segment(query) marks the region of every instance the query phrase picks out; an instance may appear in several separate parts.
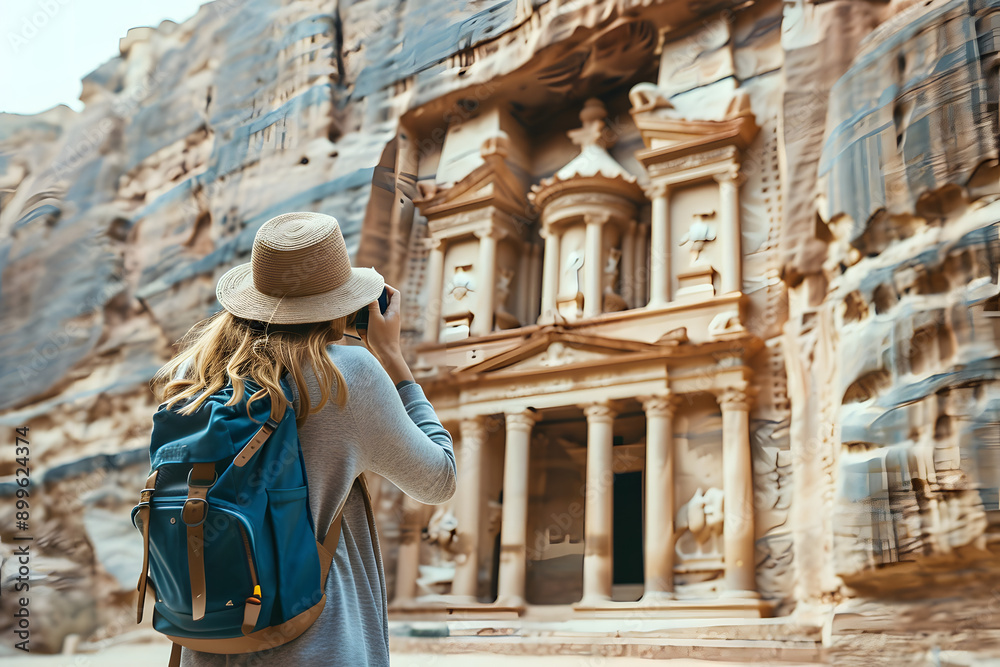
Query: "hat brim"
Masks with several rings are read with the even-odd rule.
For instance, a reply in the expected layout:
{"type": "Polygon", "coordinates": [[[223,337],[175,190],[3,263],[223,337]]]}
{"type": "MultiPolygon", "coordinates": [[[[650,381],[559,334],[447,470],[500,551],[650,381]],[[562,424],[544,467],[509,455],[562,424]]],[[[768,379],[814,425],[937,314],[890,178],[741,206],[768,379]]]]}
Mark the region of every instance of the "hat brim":
{"type": "Polygon", "coordinates": [[[344,284],[330,291],[307,296],[287,297],[278,297],[265,294],[256,289],[253,283],[250,262],[232,268],[219,279],[216,289],[216,296],[224,308],[235,315],[244,318],[274,323],[293,324],[317,322],[337,319],[355,312],[377,300],[385,286],[384,278],[373,268],[352,268],[350,277],[344,284]]]}

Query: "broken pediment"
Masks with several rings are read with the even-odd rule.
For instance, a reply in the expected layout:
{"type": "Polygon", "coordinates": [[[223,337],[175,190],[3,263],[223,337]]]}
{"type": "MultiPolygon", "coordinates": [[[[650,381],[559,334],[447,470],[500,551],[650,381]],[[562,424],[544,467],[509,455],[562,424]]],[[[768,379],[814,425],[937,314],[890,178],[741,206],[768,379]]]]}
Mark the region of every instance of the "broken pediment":
{"type": "Polygon", "coordinates": [[[568,332],[556,326],[533,334],[523,344],[461,369],[457,372],[464,374],[492,373],[497,371],[514,372],[537,370],[596,362],[636,354],[661,352],[678,344],[675,340],[663,343],[651,343],[568,332]]]}
{"type": "Polygon", "coordinates": [[[629,95],[632,105],[631,114],[649,152],[662,153],[677,156],[724,146],[734,145],[741,149],[746,149],[759,131],[750,104],[749,96],[744,93],[733,96],[723,120],[685,119],[653,83],[641,83],[632,88],[629,95]]]}
{"type": "Polygon", "coordinates": [[[440,189],[434,182],[418,182],[420,194],[414,201],[424,215],[429,219],[470,209],[490,206],[520,216],[525,214],[527,203],[525,199],[525,186],[505,160],[508,153],[509,139],[502,133],[484,140],[480,152],[484,162],[452,186],[440,189]]]}

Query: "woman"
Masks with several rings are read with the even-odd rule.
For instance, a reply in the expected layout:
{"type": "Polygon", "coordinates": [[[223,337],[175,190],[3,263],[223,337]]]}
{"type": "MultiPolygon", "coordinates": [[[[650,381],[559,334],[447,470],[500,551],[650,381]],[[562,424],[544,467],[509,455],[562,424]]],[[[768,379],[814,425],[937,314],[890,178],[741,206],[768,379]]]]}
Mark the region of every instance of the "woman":
{"type": "MultiPolygon", "coordinates": [[[[337,220],[327,215],[306,212],[282,214],[264,223],[256,234],[250,262],[231,269],[218,282],[216,294],[224,310],[194,326],[181,342],[183,351],[156,374],[154,386],[163,385],[161,402],[174,402],[220,389],[231,379],[238,398],[243,395],[243,379],[250,379],[284,402],[278,379],[285,374],[292,388],[298,431],[308,476],[310,508],[318,530],[328,527],[346,496],[341,535],[326,584],[326,604],[320,616],[301,636],[285,644],[255,653],[224,655],[181,649],[181,667],[265,665],[276,667],[322,665],[383,666],[389,664],[386,592],[377,533],[370,532],[364,498],[352,482],[364,469],[380,474],[418,501],[431,504],[446,502],[455,493],[456,472],[452,441],[412,376],[399,348],[401,292],[387,285],[374,269],[352,268],[337,220]],[[355,312],[367,306],[370,321],[362,345],[328,345],[341,340],[355,312]],[[385,286],[391,298],[384,317],[376,301],[385,286]]],[[[180,410],[197,409],[197,399],[180,410]]]]}

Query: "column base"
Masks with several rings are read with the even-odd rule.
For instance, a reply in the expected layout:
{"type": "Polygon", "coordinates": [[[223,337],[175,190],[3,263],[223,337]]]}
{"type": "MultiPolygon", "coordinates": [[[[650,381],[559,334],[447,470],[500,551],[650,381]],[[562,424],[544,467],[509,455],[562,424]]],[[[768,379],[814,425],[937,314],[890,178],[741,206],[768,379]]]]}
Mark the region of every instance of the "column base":
{"type": "Polygon", "coordinates": [[[723,590],[719,592],[719,597],[726,599],[761,599],[761,596],[759,592],[751,590],[723,590]]]}
{"type": "Polygon", "coordinates": [[[489,604],[489,608],[502,611],[511,611],[520,612],[524,610],[526,606],[526,602],[523,597],[515,596],[507,596],[505,597],[500,597],[494,602],[489,604]]]}
{"type": "Polygon", "coordinates": [[[650,618],[764,618],[772,615],[776,602],[762,599],[725,599],[721,598],[672,599],[661,599],[655,602],[642,600],[631,602],[614,601],[610,600],[588,604],[582,601],[573,605],[574,612],[608,618],[632,616],[638,612],[648,614],[650,618]]]}
{"type": "Polygon", "coordinates": [[[676,600],[675,592],[667,591],[646,591],[637,603],[639,604],[656,604],[660,602],[676,600]]]}
{"type": "Polygon", "coordinates": [[[459,606],[464,607],[479,604],[478,598],[476,596],[466,595],[442,595],[437,598],[441,603],[447,606],[459,606]]]}
{"type": "Polygon", "coordinates": [[[426,596],[419,598],[391,603],[388,608],[391,617],[398,619],[430,617],[434,618],[491,619],[506,619],[517,618],[524,610],[525,606],[509,606],[502,604],[479,602],[467,596],[426,596]]]}
{"type": "Polygon", "coordinates": [[[540,315],[536,321],[536,324],[541,325],[566,324],[567,320],[562,314],[555,310],[556,311],[547,312],[540,315]]]}
{"type": "Polygon", "coordinates": [[[620,604],[620,603],[612,601],[610,596],[598,596],[588,596],[573,604],[572,607],[577,610],[583,610],[600,609],[620,604]]]}

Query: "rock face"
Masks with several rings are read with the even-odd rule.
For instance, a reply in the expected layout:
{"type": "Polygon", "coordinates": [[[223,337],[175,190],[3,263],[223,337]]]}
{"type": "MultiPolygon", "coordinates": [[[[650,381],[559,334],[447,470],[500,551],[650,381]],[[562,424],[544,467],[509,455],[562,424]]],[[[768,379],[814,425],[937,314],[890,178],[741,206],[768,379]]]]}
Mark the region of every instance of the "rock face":
{"type": "MultiPolygon", "coordinates": [[[[405,333],[413,368],[459,448],[459,492],[446,507],[421,507],[384,482],[375,490],[394,620],[481,618],[481,635],[518,632],[524,642],[493,647],[506,651],[860,663],[888,654],[899,664],[967,664],[997,653],[1000,519],[1000,231],[997,58],[1000,0],[904,1],[484,0],[473,2],[215,0],[186,22],[130,30],[115,57],[84,78],[82,114],[60,106],[34,116],[0,115],[0,417],[9,430],[30,426],[31,510],[38,650],[58,651],[68,635],[103,638],[131,630],[139,542],[128,516],[149,466],[146,448],[155,403],[146,383],[191,325],[219,309],[213,290],[220,274],[248,258],[256,228],[279,212],[313,210],[336,215],[357,265],[373,265],[406,294],[405,333]],[[669,623],[676,618],[768,617],[699,633],[669,623]],[[564,628],[545,625],[555,620],[614,619],[564,628]]],[[[17,461],[11,446],[0,457],[0,632],[14,610],[17,461]]],[[[471,640],[409,639],[398,650],[481,650],[471,640]]]]}

